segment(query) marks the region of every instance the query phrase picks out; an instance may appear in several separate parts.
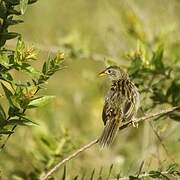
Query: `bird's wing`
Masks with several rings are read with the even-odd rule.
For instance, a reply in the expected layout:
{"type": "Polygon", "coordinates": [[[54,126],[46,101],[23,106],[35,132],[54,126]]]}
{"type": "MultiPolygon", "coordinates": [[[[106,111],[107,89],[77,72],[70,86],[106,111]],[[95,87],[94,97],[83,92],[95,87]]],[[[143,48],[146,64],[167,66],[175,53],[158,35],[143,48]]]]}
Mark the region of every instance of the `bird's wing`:
{"type": "Polygon", "coordinates": [[[123,114],[123,121],[127,121],[132,120],[130,119],[134,116],[135,110],[135,105],[132,101],[127,99],[124,103],[122,108],[123,114]]]}
{"type": "Polygon", "coordinates": [[[105,125],[105,127],[101,136],[99,140],[99,143],[102,147],[110,145],[113,141],[118,131],[120,123],[122,120],[121,116],[122,114],[121,108],[119,108],[119,102],[117,96],[116,98],[112,98],[108,101],[105,101],[105,105],[104,106],[102,115],[103,121],[105,125]]]}
{"type": "Polygon", "coordinates": [[[107,121],[112,120],[114,116],[115,113],[116,115],[115,108],[116,110],[115,105],[116,103],[117,105],[118,101],[117,96],[114,90],[110,89],[112,90],[109,90],[106,96],[104,105],[102,114],[102,118],[105,126],[107,122],[107,121]]]}
{"type": "Polygon", "coordinates": [[[117,108],[115,104],[113,102],[105,101],[104,108],[103,106],[102,118],[105,126],[107,122],[108,121],[113,121],[114,120],[117,113],[117,108]]]}
{"type": "Polygon", "coordinates": [[[132,118],[136,113],[139,106],[138,103],[139,105],[139,94],[137,91],[129,97],[126,97],[124,98],[124,102],[122,104],[123,120],[124,121],[130,121],[132,118]]]}
{"type": "Polygon", "coordinates": [[[108,102],[105,101],[104,107],[103,108],[102,117],[104,124],[105,125],[106,125],[107,119],[107,114],[109,114],[108,110],[107,112],[108,106],[108,102]]]}
{"type": "Polygon", "coordinates": [[[138,109],[139,105],[139,100],[140,102],[139,95],[138,91],[137,91],[134,86],[134,91],[131,91],[130,95],[118,96],[114,96],[114,94],[110,92],[108,96],[109,98],[110,99],[106,100],[103,108],[102,117],[105,126],[107,123],[107,121],[111,121],[110,122],[114,120],[117,113],[117,109],[120,109],[120,112],[118,112],[122,115],[119,117],[122,117],[122,121],[127,121],[131,120],[133,116],[135,116],[136,113],[138,109]]]}

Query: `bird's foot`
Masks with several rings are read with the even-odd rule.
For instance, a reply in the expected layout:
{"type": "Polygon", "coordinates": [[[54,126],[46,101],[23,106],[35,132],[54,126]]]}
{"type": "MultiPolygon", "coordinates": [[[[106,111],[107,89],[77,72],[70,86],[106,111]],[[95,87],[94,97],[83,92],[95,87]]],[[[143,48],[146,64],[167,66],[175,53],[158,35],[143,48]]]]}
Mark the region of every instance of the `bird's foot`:
{"type": "Polygon", "coordinates": [[[137,121],[136,120],[132,120],[132,124],[134,128],[135,126],[137,129],[139,125],[137,121]]]}

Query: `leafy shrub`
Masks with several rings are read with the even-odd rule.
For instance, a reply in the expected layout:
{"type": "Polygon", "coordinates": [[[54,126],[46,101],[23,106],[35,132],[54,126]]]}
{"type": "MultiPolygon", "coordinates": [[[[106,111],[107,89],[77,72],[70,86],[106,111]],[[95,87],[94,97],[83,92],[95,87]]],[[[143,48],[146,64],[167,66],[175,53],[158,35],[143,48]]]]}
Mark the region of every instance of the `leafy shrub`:
{"type": "Polygon", "coordinates": [[[42,89],[52,75],[57,71],[63,68],[63,61],[64,57],[63,53],[59,53],[53,57],[49,57],[47,61],[43,65],[42,70],[36,70],[30,63],[37,60],[37,54],[36,50],[32,47],[26,47],[26,46],[20,34],[13,32],[8,32],[9,26],[18,24],[24,22],[20,20],[14,20],[14,15],[19,16],[25,12],[27,5],[36,2],[36,0],[32,0],[28,1],[24,0],[8,0],[6,1],[1,1],[0,4],[0,18],[2,18],[2,24],[0,24],[1,29],[0,38],[0,77],[3,94],[1,98],[5,97],[8,103],[8,106],[5,110],[2,104],[0,104],[0,132],[1,140],[4,136],[8,136],[6,140],[1,146],[1,151],[5,145],[8,138],[15,132],[15,128],[19,125],[36,125],[39,123],[31,121],[31,118],[26,115],[26,110],[33,108],[37,108],[47,103],[54,96],[37,96],[38,91],[42,89]],[[5,46],[7,40],[12,39],[18,37],[17,44],[15,50],[7,49],[5,46]],[[13,74],[14,71],[18,71],[23,76],[29,75],[26,81],[20,82],[17,80],[13,74]],[[21,10],[16,10],[17,5],[21,10]]]}

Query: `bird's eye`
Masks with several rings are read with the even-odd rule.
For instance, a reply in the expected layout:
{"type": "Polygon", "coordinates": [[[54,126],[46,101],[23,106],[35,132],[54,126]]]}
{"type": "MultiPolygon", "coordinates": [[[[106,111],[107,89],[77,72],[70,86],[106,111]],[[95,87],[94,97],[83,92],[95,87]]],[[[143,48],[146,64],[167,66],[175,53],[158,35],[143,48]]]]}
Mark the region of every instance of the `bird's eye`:
{"type": "Polygon", "coordinates": [[[111,70],[108,70],[108,74],[111,74],[111,70]]]}

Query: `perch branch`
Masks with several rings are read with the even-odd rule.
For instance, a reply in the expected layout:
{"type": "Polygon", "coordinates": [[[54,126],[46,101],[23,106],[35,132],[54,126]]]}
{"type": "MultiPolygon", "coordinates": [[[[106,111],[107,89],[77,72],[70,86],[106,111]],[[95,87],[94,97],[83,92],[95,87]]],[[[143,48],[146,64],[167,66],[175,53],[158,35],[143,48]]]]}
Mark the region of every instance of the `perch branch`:
{"type": "MultiPolygon", "coordinates": [[[[94,145],[98,143],[98,139],[96,139],[92,141],[86,145],[85,145],[72,154],[70,155],[66,158],[58,163],[51,169],[47,172],[42,174],[40,177],[40,180],[45,180],[61,167],[62,165],[66,164],[66,163],[80,154],[94,145]]],[[[139,123],[149,119],[156,118],[154,117],[165,115],[180,109],[180,106],[176,107],[174,107],[163,110],[159,112],[154,113],[150,113],[150,114],[144,116],[137,119],[136,120],[137,123],[139,123]]],[[[123,124],[119,129],[120,130],[122,130],[130,126],[132,126],[133,122],[131,121],[128,122],[123,124]]]]}

